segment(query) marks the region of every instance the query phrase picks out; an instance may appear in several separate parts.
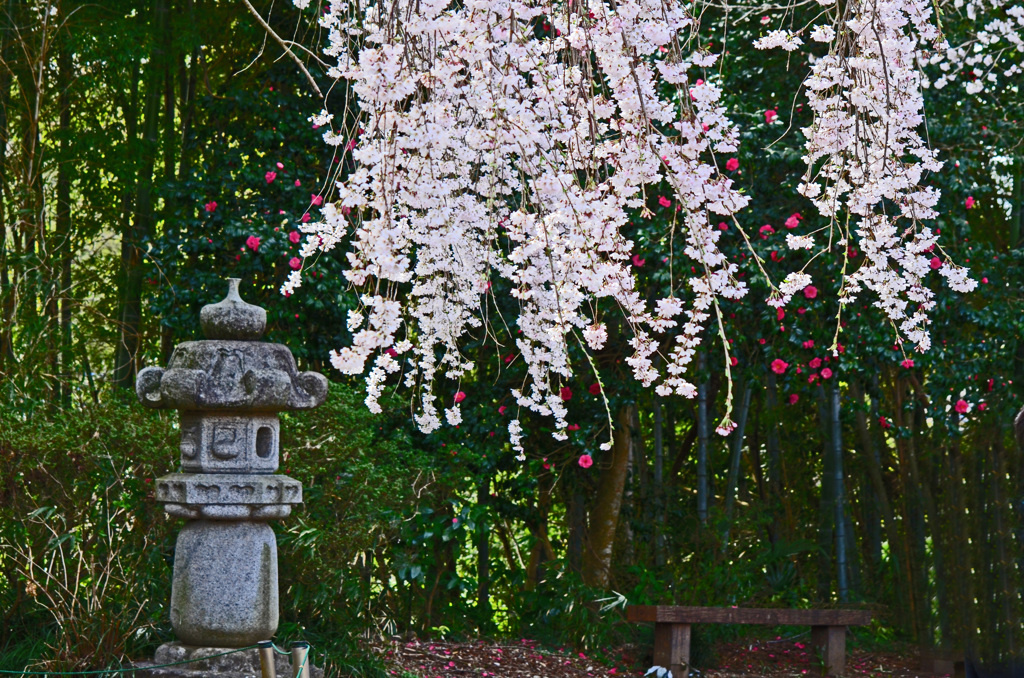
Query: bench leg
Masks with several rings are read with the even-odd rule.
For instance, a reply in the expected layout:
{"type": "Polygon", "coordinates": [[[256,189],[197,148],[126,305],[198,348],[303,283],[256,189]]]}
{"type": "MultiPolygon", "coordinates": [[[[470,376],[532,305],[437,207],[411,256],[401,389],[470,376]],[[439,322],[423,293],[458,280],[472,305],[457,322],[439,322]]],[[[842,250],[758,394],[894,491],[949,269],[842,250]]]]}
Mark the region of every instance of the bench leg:
{"type": "Polygon", "coordinates": [[[823,671],[825,676],[841,676],[845,670],[845,648],[846,626],[812,626],[812,645],[821,652],[823,661],[823,671]]]}
{"type": "Polygon", "coordinates": [[[687,678],[689,669],[691,634],[691,628],[690,624],[666,623],[655,623],[654,661],[655,665],[667,668],[672,672],[673,678],[687,678]]]}

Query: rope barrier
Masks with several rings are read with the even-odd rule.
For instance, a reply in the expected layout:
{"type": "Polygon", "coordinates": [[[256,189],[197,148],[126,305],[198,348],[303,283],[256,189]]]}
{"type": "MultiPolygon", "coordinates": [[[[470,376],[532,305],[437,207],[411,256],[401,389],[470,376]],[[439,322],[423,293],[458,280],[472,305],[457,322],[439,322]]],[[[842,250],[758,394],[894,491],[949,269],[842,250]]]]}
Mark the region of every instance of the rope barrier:
{"type": "MultiPolygon", "coordinates": [[[[171,663],[151,666],[114,669],[66,672],[54,671],[6,670],[0,669],[0,674],[26,676],[73,676],[130,673],[183,665],[259,648],[258,644],[246,647],[235,649],[219,653],[171,663]]],[[[291,656],[290,652],[285,651],[272,644],[274,651],[282,655],[291,656]]],[[[304,657],[299,669],[299,673],[304,668],[308,654],[304,657]]]]}

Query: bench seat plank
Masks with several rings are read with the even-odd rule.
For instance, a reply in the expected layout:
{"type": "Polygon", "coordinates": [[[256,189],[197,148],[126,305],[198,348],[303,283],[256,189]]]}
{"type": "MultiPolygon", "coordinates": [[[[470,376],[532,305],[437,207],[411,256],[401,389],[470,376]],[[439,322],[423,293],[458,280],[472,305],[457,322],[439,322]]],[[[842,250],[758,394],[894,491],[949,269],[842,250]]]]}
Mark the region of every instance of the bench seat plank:
{"type": "Polygon", "coordinates": [[[804,610],[776,608],[729,608],[673,606],[643,606],[631,605],[627,607],[627,620],[634,622],[678,623],[685,624],[714,623],[813,626],[848,626],[869,624],[872,615],[870,611],[862,610],[818,609],[804,610]]]}

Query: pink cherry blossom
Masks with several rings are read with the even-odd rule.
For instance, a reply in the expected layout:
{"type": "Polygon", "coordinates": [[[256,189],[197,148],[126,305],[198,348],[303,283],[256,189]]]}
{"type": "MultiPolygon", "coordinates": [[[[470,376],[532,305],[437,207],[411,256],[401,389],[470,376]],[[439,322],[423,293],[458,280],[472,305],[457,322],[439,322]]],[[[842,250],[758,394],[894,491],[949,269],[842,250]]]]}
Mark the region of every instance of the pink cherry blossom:
{"type": "Polygon", "coordinates": [[[204,207],[206,212],[211,213],[216,210],[218,205],[216,201],[212,201],[205,204],[204,207]]]}
{"type": "Polygon", "coordinates": [[[739,167],[739,162],[737,158],[733,157],[728,160],[727,161],[725,166],[727,171],[731,172],[736,171],[739,167]]]}
{"type": "Polygon", "coordinates": [[[291,231],[288,236],[289,241],[293,244],[299,243],[301,239],[301,234],[297,231],[291,231]]]}
{"type": "Polygon", "coordinates": [[[292,257],[289,261],[289,265],[292,270],[298,271],[302,266],[302,260],[297,257],[292,257]]]}
{"type": "Polygon", "coordinates": [[[588,454],[584,454],[579,457],[578,461],[578,465],[585,469],[590,468],[593,463],[592,457],[588,454]]]}
{"type": "Polygon", "coordinates": [[[265,175],[265,179],[267,184],[272,183],[276,179],[277,173],[273,171],[267,171],[265,175]]]}
{"type": "Polygon", "coordinates": [[[257,252],[260,245],[261,240],[258,236],[250,235],[245,242],[246,246],[254,252],[257,252]]]}
{"type": "Polygon", "coordinates": [[[770,365],[771,370],[775,373],[779,375],[784,374],[789,366],[790,365],[781,359],[774,359],[770,365]]]}

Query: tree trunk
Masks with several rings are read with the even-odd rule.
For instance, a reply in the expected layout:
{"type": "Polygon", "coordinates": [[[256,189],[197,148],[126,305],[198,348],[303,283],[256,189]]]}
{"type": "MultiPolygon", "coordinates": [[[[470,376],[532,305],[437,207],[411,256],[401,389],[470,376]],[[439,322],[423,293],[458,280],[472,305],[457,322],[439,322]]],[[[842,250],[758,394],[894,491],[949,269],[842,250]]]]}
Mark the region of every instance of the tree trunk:
{"type": "Polygon", "coordinates": [[[848,578],[847,547],[847,521],[845,515],[843,464],[842,453],[840,407],[840,391],[838,383],[833,383],[830,388],[831,404],[831,441],[833,459],[832,463],[834,507],[836,539],[836,557],[838,592],[840,602],[847,602],[849,593],[848,578]]]}
{"type": "Polygon", "coordinates": [[[697,388],[698,393],[697,420],[698,453],[697,466],[697,514],[702,525],[706,524],[708,515],[709,492],[708,469],[708,451],[709,433],[708,410],[708,384],[704,377],[706,366],[706,355],[701,351],[698,358],[698,376],[699,382],[697,388]]]}
{"type": "Polygon", "coordinates": [[[622,406],[618,413],[609,465],[603,470],[594,505],[590,513],[587,547],[584,554],[583,577],[586,585],[605,590],[609,587],[615,537],[629,465],[633,437],[630,425],[637,407],[635,403],[622,406]]]}
{"type": "Polygon", "coordinates": [[[738,407],[736,427],[730,435],[731,453],[725,496],[725,525],[722,537],[722,553],[727,552],[739,478],[739,472],[746,425],[752,396],[753,384],[748,380],[744,387],[742,397],[738,407]]]}
{"type": "Polygon", "coordinates": [[[663,418],[662,399],[656,393],[653,397],[654,458],[653,481],[654,516],[654,561],[657,568],[665,566],[665,548],[663,527],[665,520],[664,470],[663,418]]]}
{"type": "Polygon", "coordinates": [[[478,514],[476,522],[477,572],[477,593],[476,610],[478,622],[478,630],[482,633],[490,630],[490,622],[492,614],[489,596],[490,584],[489,571],[490,545],[489,512],[491,479],[488,475],[478,487],[477,494],[477,504],[478,514]]]}
{"type": "Polygon", "coordinates": [[[72,263],[74,256],[74,245],[72,234],[70,183],[70,160],[71,110],[70,93],[72,78],[72,67],[66,35],[58,47],[58,96],[60,140],[60,149],[56,185],[57,200],[55,241],[60,257],[60,282],[57,295],[60,305],[60,368],[58,372],[59,390],[58,403],[65,408],[70,407],[72,376],[74,372],[72,342],[72,310],[71,306],[72,288],[72,263]]]}

